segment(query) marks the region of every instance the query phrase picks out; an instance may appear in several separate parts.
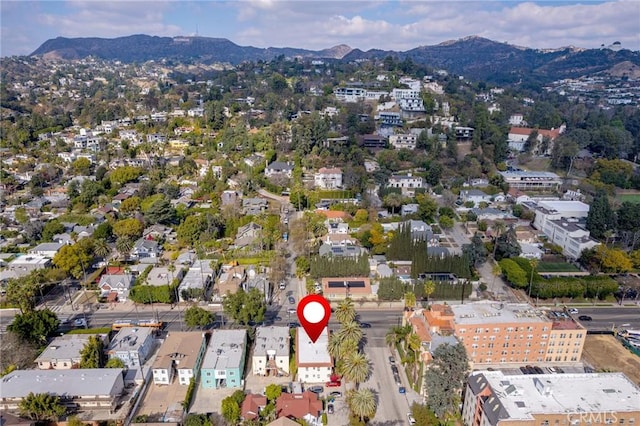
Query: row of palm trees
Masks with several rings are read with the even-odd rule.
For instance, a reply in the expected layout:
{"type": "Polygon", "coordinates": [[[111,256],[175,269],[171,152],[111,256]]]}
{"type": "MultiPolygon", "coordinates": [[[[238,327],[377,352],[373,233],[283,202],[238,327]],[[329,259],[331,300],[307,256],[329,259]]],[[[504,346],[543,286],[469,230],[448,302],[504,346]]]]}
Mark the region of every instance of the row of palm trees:
{"type": "Polygon", "coordinates": [[[328,351],[335,361],[335,372],[341,376],[347,390],[346,400],[353,417],[358,418],[361,425],[375,416],[377,408],[376,396],[371,389],[359,388],[360,384],[367,380],[371,373],[370,361],[362,351],[363,341],[363,332],[356,320],[356,313],[352,299],[348,298],[339,304],[335,311],[335,316],[341,327],[330,335],[328,345],[328,351]]]}
{"type": "Polygon", "coordinates": [[[400,353],[401,357],[400,362],[407,367],[410,372],[412,379],[412,383],[417,383],[419,379],[420,365],[420,358],[422,343],[420,338],[413,330],[411,325],[395,326],[390,329],[385,336],[385,343],[394,349],[398,344],[402,344],[404,350],[404,354],[400,353]]]}

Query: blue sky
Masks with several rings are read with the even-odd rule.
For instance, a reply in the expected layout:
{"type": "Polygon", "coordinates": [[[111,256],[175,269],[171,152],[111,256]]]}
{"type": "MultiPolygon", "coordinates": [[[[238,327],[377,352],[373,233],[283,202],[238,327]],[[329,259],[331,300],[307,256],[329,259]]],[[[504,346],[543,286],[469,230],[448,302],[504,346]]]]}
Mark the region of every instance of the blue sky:
{"type": "Polygon", "coordinates": [[[373,48],[405,50],[422,45],[430,45],[471,35],[476,35],[517,45],[539,48],[556,48],[570,45],[589,48],[620,41],[627,49],[640,50],[640,0],[582,1],[416,1],[396,0],[392,1],[340,0],[311,1],[249,0],[241,1],[87,0],[47,1],[1,0],[0,4],[1,28],[0,56],[29,54],[47,39],[58,37],[114,37],[138,34],[165,36],[192,35],[227,38],[237,44],[261,47],[292,47],[320,49],[342,44],[365,50],[373,48]]]}

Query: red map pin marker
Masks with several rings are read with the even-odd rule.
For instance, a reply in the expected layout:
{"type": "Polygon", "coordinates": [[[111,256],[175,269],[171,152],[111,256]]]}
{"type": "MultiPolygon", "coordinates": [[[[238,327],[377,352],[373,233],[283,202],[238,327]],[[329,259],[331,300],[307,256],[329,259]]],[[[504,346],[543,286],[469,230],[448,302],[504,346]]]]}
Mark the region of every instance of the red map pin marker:
{"type": "Polygon", "coordinates": [[[323,297],[320,295],[314,294],[312,295],[308,295],[299,301],[297,308],[298,319],[309,337],[315,343],[326,327],[329,321],[331,314],[331,308],[329,302],[323,297]]]}

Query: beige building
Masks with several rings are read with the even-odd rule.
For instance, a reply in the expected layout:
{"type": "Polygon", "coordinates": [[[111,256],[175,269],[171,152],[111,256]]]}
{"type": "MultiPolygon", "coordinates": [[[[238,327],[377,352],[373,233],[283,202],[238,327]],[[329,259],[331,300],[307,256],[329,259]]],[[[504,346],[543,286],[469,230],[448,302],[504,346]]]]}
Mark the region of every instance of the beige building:
{"type": "Polygon", "coordinates": [[[622,373],[511,375],[505,375],[500,371],[473,372],[468,379],[465,391],[462,415],[465,426],[584,426],[595,424],[635,426],[640,419],[640,389],[622,373]]]}
{"type": "MultiPolygon", "coordinates": [[[[35,360],[38,369],[45,370],[51,369],[62,370],[78,368],[81,360],[81,351],[88,342],[92,334],[68,334],[54,338],[41,354],[35,360]]],[[[100,335],[106,346],[109,342],[108,335],[100,335]]]]}
{"type": "Polygon", "coordinates": [[[296,362],[298,369],[298,381],[302,383],[324,383],[330,380],[333,368],[333,361],[328,351],[329,329],[325,328],[319,338],[313,343],[304,329],[299,326],[296,330],[296,362]]]}
{"type": "Polygon", "coordinates": [[[201,332],[170,332],[167,336],[164,342],[160,347],[152,368],[154,385],[166,385],[171,384],[176,374],[181,385],[189,385],[191,378],[198,376],[206,348],[206,340],[204,336],[201,332]]]}
{"type": "Polygon", "coordinates": [[[268,326],[256,327],[256,334],[252,360],[252,372],[254,375],[267,376],[289,376],[290,347],[290,336],[288,327],[268,326]]]}

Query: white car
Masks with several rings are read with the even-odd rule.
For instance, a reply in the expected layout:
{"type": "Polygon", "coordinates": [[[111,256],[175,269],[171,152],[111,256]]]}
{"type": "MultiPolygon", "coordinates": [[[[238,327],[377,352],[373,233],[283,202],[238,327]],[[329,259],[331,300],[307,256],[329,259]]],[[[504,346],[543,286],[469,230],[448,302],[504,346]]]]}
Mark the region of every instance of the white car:
{"type": "Polygon", "coordinates": [[[85,319],[83,318],[79,318],[74,321],[74,325],[77,327],[87,327],[87,323],[85,319]]]}
{"type": "Polygon", "coordinates": [[[571,308],[567,311],[571,314],[577,314],[579,313],[578,309],[574,308],[571,308]]]}
{"type": "Polygon", "coordinates": [[[407,413],[408,420],[410,425],[412,425],[416,424],[416,420],[415,419],[412,415],[411,413],[407,413]]]}

